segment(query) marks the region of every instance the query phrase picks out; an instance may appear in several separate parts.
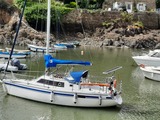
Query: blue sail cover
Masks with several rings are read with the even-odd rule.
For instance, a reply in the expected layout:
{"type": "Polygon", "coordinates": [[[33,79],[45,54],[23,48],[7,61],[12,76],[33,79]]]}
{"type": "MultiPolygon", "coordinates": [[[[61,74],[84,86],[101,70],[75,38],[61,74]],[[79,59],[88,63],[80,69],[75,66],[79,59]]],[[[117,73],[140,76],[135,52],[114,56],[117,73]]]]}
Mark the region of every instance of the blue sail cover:
{"type": "Polygon", "coordinates": [[[92,65],[90,62],[86,61],[82,61],[68,60],[61,60],[53,58],[51,55],[46,55],[44,56],[45,62],[45,64],[46,68],[55,67],[56,67],[56,65],[60,64],[69,65],[67,64],[74,65],[81,65],[88,66],[92,65]]]}

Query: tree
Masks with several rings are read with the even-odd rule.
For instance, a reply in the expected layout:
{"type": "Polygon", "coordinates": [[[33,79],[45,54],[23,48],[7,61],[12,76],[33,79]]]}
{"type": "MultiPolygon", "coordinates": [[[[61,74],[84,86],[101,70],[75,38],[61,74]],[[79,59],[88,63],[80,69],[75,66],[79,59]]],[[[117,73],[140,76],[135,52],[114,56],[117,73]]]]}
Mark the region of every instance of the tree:
{"type": "Polygon", "coordinates": [[[160,8],[160,0],[156,0],[156,8],[160,8]]]}

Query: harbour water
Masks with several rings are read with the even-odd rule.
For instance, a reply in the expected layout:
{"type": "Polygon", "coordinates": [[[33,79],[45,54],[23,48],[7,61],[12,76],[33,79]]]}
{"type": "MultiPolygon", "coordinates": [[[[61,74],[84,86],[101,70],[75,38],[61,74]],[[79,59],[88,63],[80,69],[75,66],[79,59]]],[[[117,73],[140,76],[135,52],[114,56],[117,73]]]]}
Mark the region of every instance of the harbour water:
{"type": "MultiPolygon", "coordinates": [[[[52,56],[61,59],[87,60],[92,62],[94,64],[90,67],[82,67],[79,69],[85,69],[89,70],[90,76],[96,78],[101,79],[105,76],[101,73],[116,66],[122,66],[123,68],[117,71],[115,75],[119,84],[122,80],[122,92],[123,104],[119,106],[115,107],[105,108],[80,108],[60,106],[53,105],[41,103],[19,98],[5,94],[2,88],[2,85],[0,85],[0,120],[156,120],[160,119],[160,113],[159,115],[160,107],[160,82],[152,81],[144,78],[140,69],[135,63],[131,57],[138,54],[142,54],[142,52],[148,52],[143,50],[134,50],[126,48],[97,48],[81,47],[79,48],[60,51],[52,56]],[[83,50],[83,55],[81,54],[83,50]]],[[[32,73],[28,75],[33,76],[38,76],[44,73],[44,65],[43,54],[31,53],[32,57],[25,60],[21,60],[22,63],[26,63],[29,69],[33,71],[43,71],[40,73],[32,73]]]]}

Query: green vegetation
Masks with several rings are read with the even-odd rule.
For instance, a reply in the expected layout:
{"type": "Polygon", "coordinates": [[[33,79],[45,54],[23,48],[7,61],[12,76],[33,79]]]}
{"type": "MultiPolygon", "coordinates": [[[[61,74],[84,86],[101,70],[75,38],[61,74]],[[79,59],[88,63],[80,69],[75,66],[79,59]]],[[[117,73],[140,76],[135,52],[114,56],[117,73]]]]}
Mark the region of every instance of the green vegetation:
{"type": "Polygon", "coordinates": [[[129,14],[125,12],[121,12],[121,15],[122,21],[127,22],[131,22],[133,19],[133,15],[131,14],[129,14]]]}
{"type": "Polygon", "coordinates": [[[70,3],[65,5],[66,7],[73,8],[77,8],[79,6],[75,3],[77,2],[70,2],[70,3]]]}
{"type": "MultiPolygon", "coordinates": [[[[28,0],[25,11],[25,14],[24,14],[27,21],[30,23],[37,21],[37,20],[42,21],[46,21],[47,13],[47,4],[46,0],[41,0],[39,3],[39,0],[28,0]]],[[[52,1],[51,8],[51,21],[54,22],[58,19],[61,19],[61,15],[62,16],[68,13],[74,9],[72,8],[67,7],[60,2],[58,2],[52,1]]],[[[25,0],[15,0],[15,4],[18,8],[22,8],[23,4],[23,1],[25,0]]]]}
{"type": "Polygon", "coordinates": [[[107,28],[109,28],[111,26],[114,28],[122,27],[123,28],[127,28],[128,26],[132,26],[134,28],[143,28],[144,26],[142,22],[140,21],[133,21],[133,15],[131,14],[125,13],[127,12],[122,12],[121,15],[121,17],[117,19],[111,19],[113,20],[103,22],[102,25],[106,27],[107,28]]]}
{"type": "Polygon", "coordinates": [[[160,0],[156,0],[156,8],[160,8],[160,0]]]}
{"type": "Polygon", "coordinates": [[[140,21],[136,21],[138,22],[133,22],[133,26],[136,26],[142,28],[144,27],[143,23],[140,21]]]}

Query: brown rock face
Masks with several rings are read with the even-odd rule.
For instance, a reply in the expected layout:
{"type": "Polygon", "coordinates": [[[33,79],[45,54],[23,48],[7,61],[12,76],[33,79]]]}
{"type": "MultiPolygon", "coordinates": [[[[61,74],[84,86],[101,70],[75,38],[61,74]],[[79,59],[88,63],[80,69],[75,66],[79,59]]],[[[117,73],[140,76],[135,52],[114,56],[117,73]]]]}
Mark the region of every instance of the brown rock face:
{"type": "Polygon", "coordinates": [[[1,15],[0,20],[0,24],[3,25],[9,22],[11,17],[11,15],[7,12],[4,10],[0,10],[0,17],[1,15]]]}

